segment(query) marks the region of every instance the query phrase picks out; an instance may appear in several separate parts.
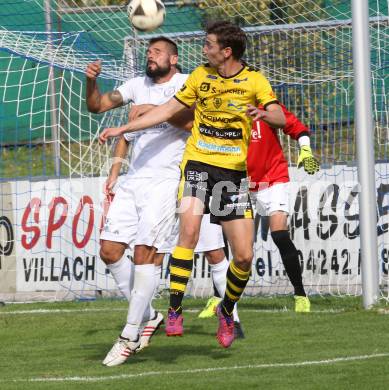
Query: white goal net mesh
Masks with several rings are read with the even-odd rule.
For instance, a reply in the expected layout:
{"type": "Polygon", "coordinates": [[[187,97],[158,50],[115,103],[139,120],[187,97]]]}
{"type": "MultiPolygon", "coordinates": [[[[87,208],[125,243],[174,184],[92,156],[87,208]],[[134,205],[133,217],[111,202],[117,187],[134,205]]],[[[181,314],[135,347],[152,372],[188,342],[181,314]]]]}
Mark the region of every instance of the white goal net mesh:
{"type": "MultiPolygon", "coordinates": [[[[97,137],[101,129],[122,124],[127,119],[127,106],[98,116],[90,114],[85,107],[85,66],[93,60],[102,59],[103,70],[98,82],[101,91],[112,90],[129,78],[143,73],[148,39],[163,34],[178,43],[181,69],[187,73],[202,63],[203,27],[207,21],[219,18],[232,20],[242,25],[249,37],[245,60],[263,72],[270,80],[279,99],[309,127],[312,133],[311,141],[314,152],[321,162],[321,171],[313,179],[296,169],[297,148],[293,140],[281,137],[285,153],[289,161],[292,181],[290,222],[292,238],[299,250],[305,286],[310,293],[352,295],[361,293],[358,193],[354,124],[354,87],[353,83],[351,10],[350,1],[336,0],[317,1],[309,0],[262,0],[230,1],[212,0],[165,2],[167,16],[163,26],[151,34],[139,34],[131,28],[127,18],[125,1],[83,0],[75,1],[3,0],[0,18],[0,163],[3,201],[0,224],[0,292],[8,299],[95,297],[96,293],[112,294],[116,287],[98,257],[102,199],[101,188],[108,168],[111,146],[98,146],[97,137]]],[[[381,297],[388,298],[389,243],[388,86],[388,0],[369,0],[374,129],[376,162],[377,212],[381,297]]],[[[292,292],[277,250],[270,237],[266,218],[256,216],[258,229],[252,275],[247,292],[252,295],[292,292]]],[[[188,294],[205,297],[213,292],[207,262],[199,254],[188,294]]],[[[160,288],[167,287],[166,261],[160,288]]]]}

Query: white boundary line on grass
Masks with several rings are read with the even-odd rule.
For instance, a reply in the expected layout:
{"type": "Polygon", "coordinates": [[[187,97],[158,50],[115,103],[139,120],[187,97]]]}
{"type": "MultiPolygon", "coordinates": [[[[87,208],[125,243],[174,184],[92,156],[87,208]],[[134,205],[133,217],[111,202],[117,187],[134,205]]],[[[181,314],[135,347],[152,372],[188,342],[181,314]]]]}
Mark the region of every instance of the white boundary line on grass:
{"type": "Polygon", "coordinates": [[[377,358],[389,357],[389,353],[377,353],[377,354],[342,357],[330,359],[307,361],[291,363],[272,363],[252,365],[247,365],[223,367],[216,367],[192,369],[185,370],[155,371],[144,372],[136,374],[125,374],[105,376],[97,376],[93,377],[89,376],[57,377],[42,377],[7,380],[0,379],[0,383],[11,382],[93,382],[100,382],[110,380],[116,380],[167,375],[192,374],[236,370],[257,369],[299,367],[303,366],[326,365],[354,361],[359,361],[377,358]]]}
{"type": "MultiPolygon", "coordinates": [[[[83,309],[36,309],[26,310],[4,311],[0,311],[0,316],[5,315],[13,315],[36,314],[50,314],[73,313],[79,313],[108,312],[123,312],[129,310],[126,308],[112,308],[90,309],[87,308],[83,309]]],[[[294,312],[294,310],[288,309],[286,307],[279,309],[239,309],[239,312],[258,313],[279,313],[294,312]]],[[[321,313],[325,314],[330,313],[340,313],[346,311],[343,309],[329,309],[327,310],[311,310],[311,313],[321,313]]],[[[197,313],[203,309],[189,309],[184,312],[197,313]]]]}

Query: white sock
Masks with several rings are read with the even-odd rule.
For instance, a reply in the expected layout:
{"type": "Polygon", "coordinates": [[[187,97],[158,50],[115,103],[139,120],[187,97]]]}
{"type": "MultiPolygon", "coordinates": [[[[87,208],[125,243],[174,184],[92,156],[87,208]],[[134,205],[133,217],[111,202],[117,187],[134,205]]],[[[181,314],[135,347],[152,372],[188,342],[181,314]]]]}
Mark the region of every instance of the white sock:
{"type": "Polygon", "coordinates": [[[134,280],[134,285],[131,296],[127,319],[127,323],[122,332],[122,336],[131,340],[136,340],[139,335],[140,325],[144,316],[146,309],[150,307],[150,303],[153,296],[155,283],[154,282],[154,274],[155,276],[154,264],[145,264],[143,265],[135,265],[134,280]]]}
{"type": "Polygon", "coordinates": [[[237,307],[237,303],[235,303],[233,311],[233,318],[235,322],[240,322],[240,320],[238,314],[237,307]]]}
{"type": "Polygon", "coordinates": [[[158,293],[160,285],[161,273],[162,266],[160,264],[159,266],[155,266],[155,278],[154,282],[155,282],[154,296],[158,293]]]}
{"type": "Polygon", "coordinates": [[[229,267],[229,263],[227,259],[225,258],[219,263],[214,265],[210,265],[212,279],[218,292],[221,297],[224,297],[226,287],[227,279],[226,275],[229,267]]]}
{"type": "MultiPolygon", "coordinates": [[[[146,322],[151,319],[153,319],[156,317],[156,313],[157,313],[155,309],[152,305],[151,301],[150,304],[148,308],[146,308],[142,321],[142,322],[146,322]]],[[[155,284],[153,296],[152,300],[153,299],[158,291],[160,283],[160,278],[161,270],[162,266],[155,266],[155,284]]]]}
{"type": "Polygon", "coordinates": [[[125,297],[129,302],[131,295],[131,291],[133,286],[134,266],[133,262],[128,258],[127,254],[124,254],[122,258],[118,261],[114,263],[105,265],[110,272],[116,283],[119,290],[125,297]]]}
{"type": "MultiPolygon", "coordinates": [[[[211,269],[211,275],[216,288],[220,296],[224,298],[226,286],[227,280],[226,274],[229,267],[229,261],[225,258],[219,263],[214,265],[210,265],[211,269]]],[[[237,309],[237,304],[234,304],[233,315],[234,321],[240,322],[237,309]]]]}

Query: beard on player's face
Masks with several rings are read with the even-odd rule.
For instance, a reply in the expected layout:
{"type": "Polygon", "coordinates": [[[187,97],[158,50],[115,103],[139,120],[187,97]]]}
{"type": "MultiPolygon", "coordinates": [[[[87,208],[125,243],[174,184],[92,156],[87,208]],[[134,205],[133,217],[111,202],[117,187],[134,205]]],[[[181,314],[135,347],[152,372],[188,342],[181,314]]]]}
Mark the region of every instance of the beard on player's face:
{"type": "Polygon", "coordinates": [[[148,60],[150,61],[147,61],[146,70],[146,75],[151,78],[160,78],[165,76],[170,73],[171,67],[170,62],[166,61],[164,64],[160,65],[159,66],[156,62],[148,60]]]}

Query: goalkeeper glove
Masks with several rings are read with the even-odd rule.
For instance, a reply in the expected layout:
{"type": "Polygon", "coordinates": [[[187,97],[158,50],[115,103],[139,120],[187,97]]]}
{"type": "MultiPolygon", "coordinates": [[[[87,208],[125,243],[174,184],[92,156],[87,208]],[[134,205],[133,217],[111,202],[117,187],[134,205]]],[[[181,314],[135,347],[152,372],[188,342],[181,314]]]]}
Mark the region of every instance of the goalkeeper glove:
{"type": "Polygon", "coordinates": [[[309,174],[312,175],[317,172],[318,172],[320,168],[319,165],[319,161],[313,156],[311,148],[306,145],[301,147],[299,154],[297,164],[298,169],[302,166],[303,166],[305,171],[309,174]]]}

